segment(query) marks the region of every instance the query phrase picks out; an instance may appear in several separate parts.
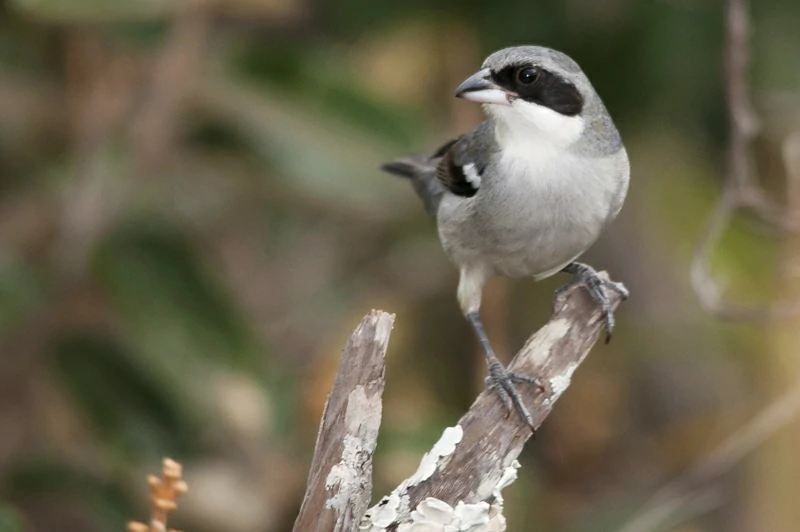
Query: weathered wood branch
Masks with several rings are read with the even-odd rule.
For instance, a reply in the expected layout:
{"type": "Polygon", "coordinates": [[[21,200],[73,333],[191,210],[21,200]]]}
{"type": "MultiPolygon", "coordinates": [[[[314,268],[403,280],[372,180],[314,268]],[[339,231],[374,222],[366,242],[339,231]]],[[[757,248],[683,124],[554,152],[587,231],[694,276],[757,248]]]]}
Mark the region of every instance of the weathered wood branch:
{"type": "MultiPolygon", "coordinates": [[[[363,530],[374,532],[411,530],[412,525],[421,525],[424,530],[469,530],[473,532],[497,532],[505,530],[501,490],[514,481],[519,464],[516,460],[532,433],[526,423],[515,413],[510,413],[493,392],[484,391],[454,427],[447,428],[440,439],[422,459],[418,470],[378,504],[364,513],[369,493],[369,480],[371,457],[380,419],[380,392],[373,393],[370,409],[359,409],[360,415],[373,411],[368,438],[359,436],[363,452],[348,454],[341,442],[343,428],[328,419],[342,416],[341,411],[349,410],[340,397],[350,397],[358,379],[346,376],[353,371],[363,371],[363,352],[358,362],[350,361],[354,339],[362,336],[366,323],[380,315],[373,313],[357,329],[343,354],[336,382],[324,415],[303,507],[294,531],[363,530]],[[353,487],[350,474],[342,476],[339,471],[365,471],[353,487]],[[348,478],[348,490],[330,480],[348,478]],[[338,406],[338,415],[331,412],[334,404],[338,406]]],[[[518,386],[538,428],[551,411],[556,401],[570,384],[573,373],[586,357],[603,327],[600,311],[583,289],[573,288],[566,295],[547,324],[531,337],[509,366],[515,373],[538,377],[545,387],[544,393],[532,386],[518,386]]],[[[392,322],[388,322],[386,335],[380,336],[383,353],[392,322]]],[[[621,301],[616,294],[611,294],[612,309],[621,301]]],[[[350,426],[367,422],[348,416],[350,426]]],[[[381,391],[383,386],[382,355],[379,377],[381,391]]]]}
{"type": "Polygon", "coordinates": [[[382,411],[382,395],[385,383],[385,355],[395,316],[379,311],[371,311],[354,331],[341,355],[340,365],[333,389],[326,403],[315,448],[306,491],[299,515],[294,526],[294,532],[327,531],[355,531],[370,501],[372,486],[372,456],[376,446],[382,411]]]}
{"type": "MultiPolygon", "coordinates": [[[[423,458],[418,471],[367,512],[361,529],[377,532],[410,528],[410,524],[451,525],[457,530],[492,531],[505,530],[500,490],[516,479],[517,458],[532,433],[520,416],[509,412],[492,391],[483,391],[455,427],[447,428],[438,443],[423,458]]],[[[573,373],[586,357],[597,339],[602,326],[600,310],[583,289],[572,288],[548,323],[530,338],[510,364],[509,369],[515,373],[538,377],[546,388],[542,394],[532,386],[518,386],[537,428],[550,413],[556,401],[570,384],[573,373]]],[[[612,297],[612,308],[616,308],[621,299],[615,293],[612,297]]]]}

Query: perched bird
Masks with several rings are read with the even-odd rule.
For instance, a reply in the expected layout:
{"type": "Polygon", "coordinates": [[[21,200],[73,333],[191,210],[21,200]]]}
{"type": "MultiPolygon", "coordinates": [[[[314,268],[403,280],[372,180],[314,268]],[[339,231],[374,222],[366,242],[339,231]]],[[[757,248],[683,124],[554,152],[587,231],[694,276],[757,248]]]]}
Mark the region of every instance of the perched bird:
{"type": "Polygon", "coordinates": [[[594,243],[619,212],[627,192],[630,172],[628,157],[619,134],[602,101],[577,63],[561,52],[535,45],[506,48],[488,56],[480,70],[458,86],[454,96],[482,104],[487,119],[473,130],[444,145],[431,156],[408,156],[382,166],[385,171],[409,179],[428,212],[436,218],[440,240],[447,255],[459,267],[458,302],[483,347],[488,367],[487,384],[533,428],[533,421],[513,383],[539,384],[536,379],[507,372],[494,353],[483,328],[479,313],[483,285],[494,275],[542,279],[561,271],[573,275],[572,282],[556,291],[556,301],[572,286],[582,285],[602,308],[608,340],[615,325],[609,302],[609,289],[627,298],[626,288],[598,276],[594,269],[575,260],[594,243]]]}

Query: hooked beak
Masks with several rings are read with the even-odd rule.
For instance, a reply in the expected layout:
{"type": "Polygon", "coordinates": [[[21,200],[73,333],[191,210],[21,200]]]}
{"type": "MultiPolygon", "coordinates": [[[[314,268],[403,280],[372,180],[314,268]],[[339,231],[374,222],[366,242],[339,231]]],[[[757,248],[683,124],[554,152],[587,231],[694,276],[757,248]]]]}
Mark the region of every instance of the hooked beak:
{"type": "Polygon", "coordinates": [[[464,81],[455,91],[454,96],[475,102],[491,104],[496,104],[508,106],[517,98],[517,94],[506,90],[493,82],[490,69],[486,68],[479,71],[464,81]]]}

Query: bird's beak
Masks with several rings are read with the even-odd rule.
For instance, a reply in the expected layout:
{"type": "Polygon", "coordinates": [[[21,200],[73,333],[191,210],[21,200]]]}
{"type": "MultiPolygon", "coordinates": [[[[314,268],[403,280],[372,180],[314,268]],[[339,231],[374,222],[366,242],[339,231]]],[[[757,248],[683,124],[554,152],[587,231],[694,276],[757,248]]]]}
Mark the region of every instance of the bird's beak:
{"type": "Polygon", "coordinates": [[[481,103],[505,105],[509,106],[513,100],[517,98],[516,94],[506,90],[493,82],[490,69],[487,68],[479,71],[464,81],[455,91],[454,96],[467,100],[481,103]]]}

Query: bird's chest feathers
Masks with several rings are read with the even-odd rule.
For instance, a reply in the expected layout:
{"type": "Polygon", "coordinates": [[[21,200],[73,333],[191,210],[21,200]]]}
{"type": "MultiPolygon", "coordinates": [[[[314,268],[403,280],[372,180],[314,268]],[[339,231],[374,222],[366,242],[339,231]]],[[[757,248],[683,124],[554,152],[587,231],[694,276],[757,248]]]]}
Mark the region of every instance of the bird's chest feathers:
{"type": "Polygon", "coordinates": [[[551,187],[558,187],[561,182],[572,173],[574,164],[573,157],[564,149],[550,142],[533,139],[516,138],[504,144],[503,148],[497,153],[492,161],[496,177],[492,183],[486,184],[495,189],[510,189],[517,195],[525,190],[536,191],[540,192],[551,187]]]}
{"type": "Polygon", "coordinates": [[[496,117],[495,138],[500,149],[494,155],[493,162],[496,178],[493,183],[487,183],[500,193],[506,192],[520,199],[535,201],[568,192],[573,188],[580,185],[581,175],[592,171],[570,149],[580,138],[583,132],[584,123],[582,118],[565,116],[548,109],[527,104],[503,111],[496,117]]]}
{"type": "Polygon", "coordinates": [[[493,156],[490,171],[485,172],[480,191],[469,201],[471,242],[480,247],[491,245],[493,253],[503,257],[501,263],[495,264],[495,269],[509,275],[537,273],[555,268],[572,259],[595,241],[605,224],[609,208],[610,181],[605,178],[601,160],[582,157],[567,148],[562,143],[535,133],[497,138],[501,148],[493,156]]]}
{"type": "MultiPolygon", "coordinates": [[[[508,220],[496,220],[501,223],[513,221],[528,220],[537,225],[553,223],[557,224],[563,219],[587,223],[606,216],[608,180],[603,179],[601,161],[578,156],[565,145],[571,135],[567,132],[566,138],[549,138],[538,132],[519,131],[500,139],[502,148],[496,153],[493,162],[493,180],[486,179],[483,188],[484,200],[504,207],[490,212],[507,214],[508,220]]],[[[571,134],[581,134],[577,130],[571,134]]]]}

